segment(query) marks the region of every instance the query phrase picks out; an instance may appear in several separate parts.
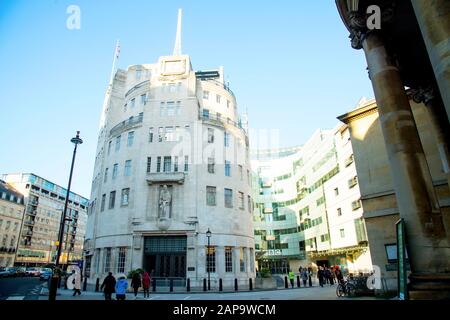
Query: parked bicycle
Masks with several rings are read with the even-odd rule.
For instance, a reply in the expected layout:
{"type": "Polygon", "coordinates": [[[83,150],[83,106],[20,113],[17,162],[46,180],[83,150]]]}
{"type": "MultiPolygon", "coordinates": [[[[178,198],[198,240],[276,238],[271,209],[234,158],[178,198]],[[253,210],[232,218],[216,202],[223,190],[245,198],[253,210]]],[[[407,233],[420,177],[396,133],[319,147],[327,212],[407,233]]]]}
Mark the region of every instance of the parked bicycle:
{"type": "Polygon", "coordinates": [[[345,281],[340,282],[337,287],[336,289],[336,293],[338,297],[348,296],[350,297],[354,297],[356,294],[356,286],[348,280],[343,280],[345,281]]]}

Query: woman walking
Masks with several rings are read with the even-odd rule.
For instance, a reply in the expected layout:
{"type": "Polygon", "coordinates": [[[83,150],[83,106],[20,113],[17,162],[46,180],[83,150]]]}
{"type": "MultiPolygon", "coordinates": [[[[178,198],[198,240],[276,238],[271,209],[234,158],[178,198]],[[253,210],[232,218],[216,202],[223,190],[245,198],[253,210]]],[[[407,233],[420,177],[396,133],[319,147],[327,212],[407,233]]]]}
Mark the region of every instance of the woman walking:
{"type": "Polygon", "coordinates": [[[137,298],[137,294],[140,286],[141,286],[141,281],[140,274],[136,272],[135,274],[134,272],[131,283],[131,287],[133,287],[134,293],[135,300],[137,298]]]}
{"type": "Polygon", "coordinates": [[[128,282],[125,277],[126,276],[122,275],[117,282],[115,287],[116,297],[117,300],[125,300],[126,298],[126,291],[128,287],[128,282]]]}
{"type": "Polygon", "coordinates": [[[150,280],[150,276],[149,276],[148,272],[144,272],[144,274],[142,280],[142,285],[144,293],[144,298],[149,297],[150,280]]]}

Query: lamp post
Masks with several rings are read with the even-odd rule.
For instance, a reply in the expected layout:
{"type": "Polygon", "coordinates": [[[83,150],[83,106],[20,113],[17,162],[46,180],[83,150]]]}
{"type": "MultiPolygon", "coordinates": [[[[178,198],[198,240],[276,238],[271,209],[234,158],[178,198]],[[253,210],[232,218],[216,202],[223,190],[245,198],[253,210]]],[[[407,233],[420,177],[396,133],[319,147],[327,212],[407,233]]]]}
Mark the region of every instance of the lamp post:
{"type": "Polygon", "coordinates": [[[76,137],[72,138],[71,141],[75,145],[74,148],[71,166],[68,185],[65,201],[63,213],[62,213],[57,246],[57,252],[55,264],[55,268],[56,272],[53,273],[51,280],[49,294],[49,300],[55,300],[56,298],[57,286],[60,279],[61,275],[58,269],[59,267],[59,263],[62,247],[63,238],[65,226],[65,222],[73,219],[67,219],[66,216],[69,198],[70,194],[70,190],[74,165],[77,147],[78,145],[83,143],[82,139],[79,136],[80,131],[77,131],[76,137]]]}
{"type": "Polygon", "coordinates": [[[207,255],[207,263],[208,281],[208,290],[210,290],[210,265],[211,261],[210,250],[210,240],[212,233],[208,227],[206,234],[208,240],[207,255]]]}

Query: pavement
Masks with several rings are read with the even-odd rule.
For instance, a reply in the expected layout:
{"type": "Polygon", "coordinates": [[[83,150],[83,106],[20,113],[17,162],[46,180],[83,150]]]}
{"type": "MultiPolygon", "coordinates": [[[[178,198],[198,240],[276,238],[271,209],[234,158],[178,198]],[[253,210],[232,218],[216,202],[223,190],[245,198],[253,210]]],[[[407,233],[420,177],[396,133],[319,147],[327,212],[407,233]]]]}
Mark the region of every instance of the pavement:
{"type": "MultiPolygon", "coordinates": [[[[348,298],[344,297],[340,298],[336,296],[336,285],[332,286],[326,286],[322,288],[318,286],[297,288],[269,290],[261,290],[234,292],[194,292],[172,293],[161,292],[151,293],[149,298],[144,298],[142,291],[135,298],[133,293],[126,293],[126,300],[216,300],[379,300],[375,297],[362,297],[348,298]]],[[[73,296],[73,290],[58,289],[58,294],[55,300],[104,300],[104,296],[102,292],[82,291],[82,295],[73,296]]],[[[48,300],[48,289],[43,286],[39,300],[48,300]]],[[[114,293],[112,298],[115,299],[114,293]]]]}

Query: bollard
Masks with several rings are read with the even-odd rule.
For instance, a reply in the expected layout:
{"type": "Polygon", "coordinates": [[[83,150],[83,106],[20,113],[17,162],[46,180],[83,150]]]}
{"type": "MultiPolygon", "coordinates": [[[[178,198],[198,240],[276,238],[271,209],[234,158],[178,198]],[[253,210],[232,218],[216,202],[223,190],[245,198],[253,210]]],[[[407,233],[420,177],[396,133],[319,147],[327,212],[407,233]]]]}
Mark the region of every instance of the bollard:
{"type": "Polygon", "coordinates": [[[83,291],[87,291],[87,277],[85,277],[83,285],[83,291]]]}
{"type": "Polygon", "coordinates": [[[284,279],[285,281],[285,287],[286,289],[289,288],[288,281],[288,279],[286,275],[284,279]]]}
{"type": "Polygon", "coordinates": [[[157,279],[153,278],[152,285],[152,291],[155,292],[156,292],[156,280],[157,279]]]}
{"type": "Polygon", "coordinates": [[[203,279],[203,291],[206,291],[207,287],[206,283],[206,279],[203,279]]]}
{"type": "Polygon", "coordinates": [[[253,285],[251,277],[249,280],[249,290],[252,291],[253,289],[253,285]]]}
{"type": "Polygon", "coordinates": [[[300,276],[297,276],[297,287],[301,288],[300,287],[300,276]]]}
{"type": "Polygon", "coordinates": [[[173,292],[173,279],[170,279],[170,292],[173,292]]]}
{"type": "Polygon", "coordinates": [[[223,291],[223,285],[221,277],[219,280],[219,291],[223,291]]]}
{"type": "Polygon", "coordinates": [[[100,279],[98,278],[96,279],[95,292],[98,292],[100,287],[100,283],[99,285],[100,279]]]}
{"type": "Polygon", "coordinates": [[[313,277],[309,276],[309,287],[312,287],[312,278],[313,277]]]}
{"type": "Polygon", "coordinates": [[[238,291],[238,281],[235,277],[235,282],[234,287],[235,285],[235,291],[238,291]]]}
{"type": "Polygon", "coordinates": [[[208,279],[208,291],[212,290],[211,289],[211,286],[210,279],[208,279]]]}
{"type": "Polygon", "coordinates": [[[190,292],[190,278],[188,278],[187,281],[187,292],[190,292]]]}

